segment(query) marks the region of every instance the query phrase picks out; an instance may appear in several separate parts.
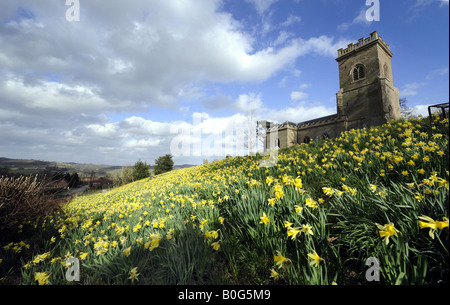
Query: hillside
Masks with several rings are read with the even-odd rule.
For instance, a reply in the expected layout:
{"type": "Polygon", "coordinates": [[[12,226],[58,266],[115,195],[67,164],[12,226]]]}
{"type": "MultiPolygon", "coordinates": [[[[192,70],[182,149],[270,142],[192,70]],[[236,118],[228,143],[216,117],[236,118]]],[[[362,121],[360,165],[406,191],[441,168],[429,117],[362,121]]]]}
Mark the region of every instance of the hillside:
{"type": "MultiPolygon", "coordinates": [[[[90,177],[91,173],[94,172],[96,177],[115,177],[117,173],[121,171],[122,166],[98,164],[88,164],[72,162],[57,162],[28,159],[16,159],[0,157],[0,177],[2,174],[25,175],[43,174],[49,172],[59,172],[78,173],[83,178],[90,177]]],[[[194,166],[189,164],[183,164],[179,165],[175,165],[174,169],[186,168],[194,166]]]]}
{"type": "Polygon", "coordinates": [[[246,284],[339,284],[433,284],[448,283],[449,271],[449,183],[448,119],[436,118],[431,128],[428,118],[401,120],[380,127],[346,132],[336,139],[318,140],[279,151],[276,167],[260,167],[261,156],[232,158],[170,172],[150,180],[144,179],[104,193],[77,197],[65,206],[62,213],[23,223],[7,241],[4,237],[0,250],[0,275],[4,282],[15,281],[25,284],[67,284],[65,272],[71,265],[64,262],[71,256],[81,260],[80,284],[246,284]],[[367,278],[367,263],[375,261],[379,267],[367,278]]]}

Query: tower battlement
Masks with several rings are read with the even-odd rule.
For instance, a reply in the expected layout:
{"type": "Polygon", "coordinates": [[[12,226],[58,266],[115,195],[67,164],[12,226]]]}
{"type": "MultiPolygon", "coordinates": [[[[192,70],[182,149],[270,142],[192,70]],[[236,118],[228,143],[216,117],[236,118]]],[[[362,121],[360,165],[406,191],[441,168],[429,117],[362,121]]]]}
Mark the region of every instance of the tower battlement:
{"type": "Polygon", "coordinates": [[[389,51],[390,51],[390,47],[383,41],[376,31],[375,31],[371,33],[369,37],[365,38],[364,37],[359,39],[357,43],[351,43],[344,49],[342,48],[338,50],[338,59],[341,57],[346,55],[350,53],[375,41],[376,41],[380,42],[382,46],[383,46],[389,51]]]}
{"type": "Polygon", "coordinates": [[[340,89],[336,94],[337,114],[300,123],[287,122],[267,130],[265,142],[265,147],[268,151],[274,147],[283,148],[302,143],[307,143],[314,138],[335,138],[345,131],[381,125],[400,118],[399,91],[393,84],[393,80],[391,60],[393,56],[389,46],[381,38],[375,30],[366,38],[359,39],[357,43],[350,43],[347,48],[338,50],[337,60],[339,71],[339,81],[340,89]]]}

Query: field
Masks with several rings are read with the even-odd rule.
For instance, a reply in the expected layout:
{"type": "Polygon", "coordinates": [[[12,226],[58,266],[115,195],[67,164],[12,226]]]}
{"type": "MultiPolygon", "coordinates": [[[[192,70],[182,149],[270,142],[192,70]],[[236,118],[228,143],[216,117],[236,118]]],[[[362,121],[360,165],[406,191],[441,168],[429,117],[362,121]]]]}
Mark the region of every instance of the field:
{"type": "Polygon", "coordinates": [[[449,181],[448,120],[436,117],[431,128],[429,118],[401,120],[375,128],[348,131],[336,139],[318,140],[279,151],[276,167],[260,167],[261,156],[236,157],[167,173],[150,180],[144,179],[104,193],[77,197],[63,207],[59,213],[25,221],[18,226],[8,228],[8,234],[0,237],[0,277],[3,283],[35,285],[42,284],[296,284],[304,285],[395,284],[443,284],[449,281],[449,181]],[[69,281],[65,274],[74,269],[69,257],[76,257],[80,265],[79,281],[69,281]]]}

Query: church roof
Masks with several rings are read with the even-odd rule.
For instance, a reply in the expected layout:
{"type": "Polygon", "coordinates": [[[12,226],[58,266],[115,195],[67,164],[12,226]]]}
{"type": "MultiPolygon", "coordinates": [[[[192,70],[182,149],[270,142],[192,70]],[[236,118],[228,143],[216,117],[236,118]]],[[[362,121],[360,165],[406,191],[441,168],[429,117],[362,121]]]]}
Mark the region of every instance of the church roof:
{"type": "Polygon", "coordinates": [[[337,114],[333,114],[333,115],[323,117],[307,121],[299,123],[296,126],[300,128],[302,128],[316,125],[326,123],[331,123],[336,120],[338,116],[337,114]]]}

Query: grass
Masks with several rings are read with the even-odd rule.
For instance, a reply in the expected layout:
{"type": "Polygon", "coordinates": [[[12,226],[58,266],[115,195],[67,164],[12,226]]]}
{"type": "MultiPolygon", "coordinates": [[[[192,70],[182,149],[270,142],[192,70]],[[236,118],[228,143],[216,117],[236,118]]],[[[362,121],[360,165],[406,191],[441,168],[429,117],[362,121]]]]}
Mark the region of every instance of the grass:
{"type": "Polygon", "coordinates": [[[140,180],[105,193],[77,197],[63,207],[63,211],[44,217],[25,220],[21,226],[8,228],[11,234],[1,236],[0,273],[3,283],[39,284],[36,275],[45,275],[40,284],[75,284],[66,281],[65,273],[71,266],[65,263],[67,257],[77,257],[81,262],[80,284],[299,284],[303,285],[356,284],[435,284],[448,283],[449,272],[448,195],[449,139],[448,120],[436,117],[432,129],[427,118],[396,121],[376,128],[347,131],[337,139],[318,140],[279,151],[277,166],[259,167],[261,156],[236,157],[170,172],[151,179],[140,180]],[[366,259],[376,257],[380,268],[380,282],[368,282],[365,277],[366,259]],[[139,273],[134,278],[132,269],[139,273]]]}

